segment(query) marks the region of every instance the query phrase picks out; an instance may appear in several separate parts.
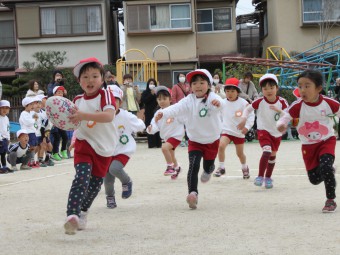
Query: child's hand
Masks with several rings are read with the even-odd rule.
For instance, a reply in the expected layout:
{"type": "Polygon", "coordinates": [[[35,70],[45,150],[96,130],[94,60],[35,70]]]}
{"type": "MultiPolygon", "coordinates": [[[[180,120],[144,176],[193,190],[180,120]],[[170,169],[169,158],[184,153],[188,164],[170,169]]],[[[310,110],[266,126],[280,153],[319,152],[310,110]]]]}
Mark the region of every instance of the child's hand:
{"type": "Polygon", "coordinates": [[[35,113],[34,112],[33,118],[36,120],[38,120],[39,116],[35,113]]]}
{"type": "Polygon", "coordinates": [[[282,110],[277,107],[274,105],[270,105],[269,107],[270,109],[275,111],[279,113],[281,113],[282,110]]]}
{"type": "Polygon", "coordinates": [[[74,147],[74,143],[71,143],[68,149],[70,152],[74,147]]]}
{"type": "Polygon", "coordinates": [[[212,103],[211,101],[212,105],[213,105],[217,107],[220,107],[221,104],[219,100],[215,99],[213,101],[212,99],[212,103]]]}
{"type": "Polygon", "coordinates": [[[287,129],[287,125],[281,124],[283,125],[278,125],[277,128],[278,131],[282,133],[285,133],[287,129]]]}
{"type": "Polygon", "coordinates": [[[160,111],[155,117],[155,122],[157,123],[161,118],[162,120],[163,115],[162,111],[161,113],[160,111]]]}
{"type": "Polygon", "coordinates": [[[241,133],[245,135],[246,134],[247,134],[249,130],[247,128],[243,128],[241,132],[241,133]]]}
{"type": "Polygon", "coordinates": [[[76,108],[75,107],[75,111],[69,116],[69,120],[74,123],[80,122],[81,121],[85,119],[84,117],[84,113],[78,110],[80,109],[76,108]]]}
{"type": "Polygon", "coordinates": [[[240,117],[241,121],[240,122],[237,126],[238,131],[239,130],[243,130],[245,128],[246,120],[248,120],[244,117],[240,117]]]}
{"type": "Polygon", "coordinates": [[[149,125],[147,128],[148,132],[151,132],[152,128],[152,125],[149,125]]]}

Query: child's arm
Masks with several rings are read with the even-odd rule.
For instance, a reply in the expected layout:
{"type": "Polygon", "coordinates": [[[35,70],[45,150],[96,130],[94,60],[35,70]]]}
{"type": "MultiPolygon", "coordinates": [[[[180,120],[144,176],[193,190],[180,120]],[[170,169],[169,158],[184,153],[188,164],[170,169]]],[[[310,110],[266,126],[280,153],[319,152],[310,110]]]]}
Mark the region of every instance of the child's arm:
{"type": "Polygon", "coordinates": [[[240,116],[241,121],[240,122],[237,126],[237,127],[239,130],[243,130],[245,127],[246,122],[248,118],[251,113],[254,113],[254,109],[251,104],[249,105],[244,109],[241,118],[240,116]]]}
{"type": "Polygon", "coordinates": [[[146,127],[144,122],[135,115],[131,113],[128,114],[129,118],[128,122],[133,132],[140,132],[144,131],[144,130],[146,127]]]}
{"type": "Polygon", "coordinates": [[[173,117],[179,117],[184,116],[188,114],[187,104],[191,98],[185,97],[177,103],[166,108],[158,111],[158,113],[156,113],[154,117],[156,122],[164,117],[165,118],[167,119],[173,117]]]}
{"type": "Polygon", "coordinates": [[[154,117],[151,122],[149,126],[148,126],[146,130],[148,134],[151,134],[152,135],[160,131],[160,130],[156,122],[155,117],[154,117]]]}
{"type": "Polygon", "coordinates": [[[94,121],[98,123],[107,123],[113,121],[115,114],[115,110],[111,108],[108,108],[102,112],[90,113],[79,111],[78,109],[70,116],[69,117],[70,121],[75,122],[81,121],[83,120],[90,121],[94,121]]]}
{"type": "Polygon", "coordinates": [[[253,110],[248,116],[248,117],[246,121],[245,126],[242,131],[243,134],[245,134],[251,129],[254,124],[255,118],[255,113],[253,110]]]}
{"type": "Polygon", "coordinates": [[[278,131],[282,133],[284,133],[286,130],[290,121],[293,119],[289,113],[285,111],[283,111],[283,115],[281,115],[280,119],[277,121],[276,126],[278,131]]]}

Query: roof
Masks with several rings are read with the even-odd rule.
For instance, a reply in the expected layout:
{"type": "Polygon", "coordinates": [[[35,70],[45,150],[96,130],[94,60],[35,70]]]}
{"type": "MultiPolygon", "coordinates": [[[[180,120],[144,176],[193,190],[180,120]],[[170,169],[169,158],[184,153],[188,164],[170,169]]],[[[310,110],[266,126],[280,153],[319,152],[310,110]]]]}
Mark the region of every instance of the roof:
{"type": "Polygon", "coordinates": [[[16,49],[0,49],[0,70],[5,70],[14,69],[16,66],[16,60],[17,58],[16,53],[16,49]]]}

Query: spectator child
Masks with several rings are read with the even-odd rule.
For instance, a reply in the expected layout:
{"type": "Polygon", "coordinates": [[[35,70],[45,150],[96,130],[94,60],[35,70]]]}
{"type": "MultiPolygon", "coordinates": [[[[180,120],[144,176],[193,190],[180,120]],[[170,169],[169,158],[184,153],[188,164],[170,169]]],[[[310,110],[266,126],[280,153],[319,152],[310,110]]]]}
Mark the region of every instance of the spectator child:
{"type": "Polygon", "coordinates": [[[132,181],[128,174],[125,172],[124,168],[131,157],[136,150],[136,143],[131,133],[141,132],[145,129],[145,125],[143,120],[137,118],[137,116],[121,108],[122,104],[123,92],[119,87],[115,85],[109,85],[109,89],[113,92],[116,102],[117,107],[116,114],[114,121],[115,126],[118,131],[119,141],[113,155],[113,159],[110,165],[109,170],[106,175],[104,179],[104,183],[107,202],[107,208],[113,208],[117,207],[115,196],[114,184],[117,177],[122,183],[122,198],[126,199],[130,197],[132,193],[132,181]],[[110,87],[112,86],[112,90],[110,87]]]}
{"type": "MultiPolygon", "coordinates": [[[[182,138],[184,134],[184,125],[179,122],[177,118],[171,118],[167,119],[163,118],[156,122],[154,117],[151,121],[150,125],[148,126],[147,131],[150,134],[154,134],[159,131],[161,138],[165,141],[162,145],[162,152],[164,156],[167,165],[164,174],[166,176],[172,176],[174,180],[178,175],[181,169],[179,165],[175,156],[175,150],[177,146],[181,143],[182,138]]],[[[165,109],[171,105],[171,96],[168,90],[165,86],[159,86],[156,91],[157,101],[160,108],[155,114],[156,117],[160,111],[161,112],[165,109]]]]}
{"type": "Polygon", "coordinates": [[[302,143],[302,154],[309,180],[314,186],[324,182],[327,200],[321,212],[335,212],[337,205],[335,201],[336,196],[335,191],[336,187],[335,170],[333,166],[335,158],[335,154],[336,140],[333,127],[334,124],[332,119],[329,115],[337,114],[340,117],[340,104],[335,100],[322,95],[321,94],[323,81],[323,77],[321,71],[309,69],[301,73],[297,78],[298,87],[300,99],[294,102],[279,120],[277,126],[279,131],[284,132],[290,120],[294,118],[299,118],[299,122],[296,128],[299,134],[299,137],[302,143]]]}
{"type": "Polygon", "coordinates": [[[10,110],[10,102],[6,100],[1,100],[0,103],[0,147],[1,163],[0,174],[11,172],[11,171],[6,165],[6,155],[8,152],[8,147],[10,139],[10,125],[9,120],[7,116],[10,110]]]}
{"type": "Polygon", "coordinates": [[[226,80],[224,89],[227,98],[223,100],[222,111],[222,132],[219,145],[218,157],[219,159],[219,166],[213,176],[219,177],[225,174],[225,150],[228,145],[232,142],[234,143],[236,148],[236,152],[242,166],[243,179],[247,179],[250,177],[249,172],[249,168],[246,162],[246,156],[244,152],[245,135],[253,125],[255,117],[253,111],[249,116],[246,123],[245,127],[241,130],[237,129],[237,125],[240,123],[243,110],[250,104],[244,99],[239,97],[241,90],[238,88],[239,80],[235,78],[230,78],[226,80]]]}
{"type": "Polygon", "coordinates": [[[273,181],[271,177],[275,164],[276,155],[280,145],[282,135],[283,134],[276,129],[276,123],[278,120],[282,111],[288,107],[287,101],[283,98],[277,96],[278,88],[278,78],[273,74],[266,74],[261,77],[259,81],[263,95],[263,97],[255,100],[244,109],[242,119],[238,127],[241,131],[245,126],[245,124],[250,113],[257,109],[257,131],[259,142],[263,152],[259,164],[259,170],[258,175],[255,179],[254,184],[257,186],[262,186],[263,182],[265,183],[265,188],[269,189],[273,188],[273,181]]]}
{"type": "Polygon", "coordinates": [[[123,91],[123,100],[122,98],[123,103],[122,108],[129,111],[136,115],[139,110],[140,110],[139,105],[141,98],[141,94],[137,85],[133,84],[133,78],[131,74],[125,74],[123,77],[123,85],[120,87],[123,91]]]}
{"type": "Polygon", "coordinates": [[[21,164],[20,169],[21,170],[30,170],[33,168],[27,165],[31,157],[30,147],[28,143],[29,141],[29,132],[23,129],[21,129],[16,132],[16,137],[17,135],[18,142],[14,143],[9,146],[9,153],[7,159],[11,166],[11,170],[13,171],[17,171],[18,170],[16,166],[16,164],[21,164]]]}
{"type": "Polygon", "coordinates": [[[201,182],[204,183],[208,182],[215,167],[214,162],[218,151],[219,141],[222,126],[221,121],[221,109],[222,99],[217,95],[210,91],[209,87],[213,81],[211,74],[205,69],[198,69],[188,73],[186,77],[193,93],[189,95],[177,103],[159,111],[155,117],[156,122],[163,118],[167,119],[176,117],[183,118],[189,140],[188,150],[189,152],[189,168],[187,180],[189,193],[187,197],[187,202],[191,209],[196,209],[198,200],[198,175],[200,167],[200,163],[203,156],[203,172],[201,176],[201,182]]]}

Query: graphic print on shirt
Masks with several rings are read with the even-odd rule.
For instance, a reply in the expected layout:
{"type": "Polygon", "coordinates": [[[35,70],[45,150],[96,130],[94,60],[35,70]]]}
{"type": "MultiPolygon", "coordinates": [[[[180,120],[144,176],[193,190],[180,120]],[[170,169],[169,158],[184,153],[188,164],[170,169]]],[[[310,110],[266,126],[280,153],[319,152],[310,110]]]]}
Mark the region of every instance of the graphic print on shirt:
{"type": "Polygon", "coordinates": [[[125,131],[125,127],[123,125],[119,125],[118,127],[119,141],[120,143],[124,145],[128,143],[129,141],[129,140],[128,136],[124,133],[125,131]]]}
{"type": "Polygon", "coordinates": [[[305,122],[303,126],[299,127],[298,132],[300,134],[304,136],[308,139],[309,142],[319,142],[321,141],[323,136],[328,134],[328,130],[327,126],[320,124],[320,122],[319,121],[316,121],[312,122],[305,122]]]}

